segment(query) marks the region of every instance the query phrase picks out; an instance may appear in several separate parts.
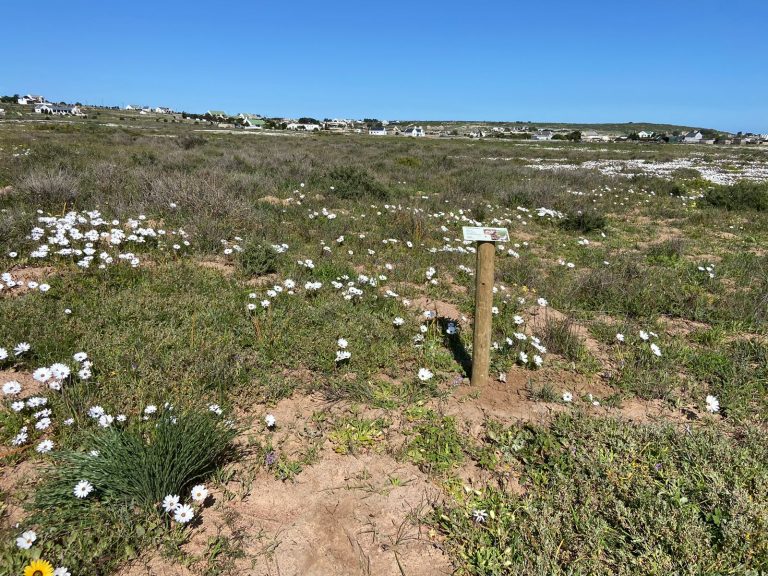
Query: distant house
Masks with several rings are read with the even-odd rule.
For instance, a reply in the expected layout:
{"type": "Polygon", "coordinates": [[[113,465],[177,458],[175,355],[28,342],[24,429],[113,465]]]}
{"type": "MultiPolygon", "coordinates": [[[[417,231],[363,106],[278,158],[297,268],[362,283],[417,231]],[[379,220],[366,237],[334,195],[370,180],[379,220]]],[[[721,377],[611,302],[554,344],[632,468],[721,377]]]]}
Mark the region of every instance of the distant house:
{"type": "Polygon", "coordinates": [[[692,131],[685,134],[683,138],[683,143],[700,143],[703,139],[703,134],[699,131],[692,131]]]}
{"type": "Polygon", "coordinates": [[[698,144],[713,144],[716,140],[713,138],[705,138],[701,131],[697,130],[686,133],[683,138],[683,143],[698,144]]]}
{"type": "Polygon", "coordinates": [[[531,137],[532,140],[552,140],[553,136],[554,136],[554,132],[550,130],[542,130],[533,134],[531,137]]]}
{"type": "Polygon", "coordinates": [[[65,115],[86,116],[79,107],[75,105],[70,105],[46,103],[40,103],[35,106],[34,112],[40,114],[61,115],[65,115]]]}
{"type": "Polygon", "coordinates": [[[324,128],[327,130],[344,130],[348,128],[350,124],[350,122],[346,120],[337,119],[334,119],[324,122],[324,128]]]}
{"type": "Polygon", "coordinates": [[[138,105],[132,105],[130,104],[125,106],[125,110],[141,110],[145,107],[138,105]]]}
{"type": "Polygon", "coordinates": [[[377,125],[370,128],[369,127],[368,133],[369,135],[386,136],[387,132],[386,128],[382,125],[377,125]]]}
{"type": "Polygon", "coordinates": [[[157,107],[152,110],[156,113],[161,114],[172,114],[173,110],[169,108],[165,107],[157,107]]]}
{"type": "Polygon", "coordinates": [[[213,118],[222,119],[226,119],[230,116],[225,112],[223,111],[213,110],[208,110],[205,115],[213,118]]]}
{"type": "Polygon", "coordinates": [[[581,133],[581,140],[589,142],[589,141],[596,142],[607,142],[611,140],[611,136],[605,134],[601,134],[594,130],[586,130],[581,133]]]}
{"type": "Polygon", "coordinates": [[[240,114],[239,117],[241,121],[242,126],[247,129],[263,129],[266,123],[264,119],[256,115],[246,114],[240,114]]]}
{"type": "Polygon", "coordinates": [[[401,133],[405,136],[414,137],[424,137],[425,135],[424,129],[420,126],[411,126],[404,128],[401,133]]]}
{"type": "Polygon", "coordinates": [[[0,117],[4,117],[5,115],[5,110],[1,108],[0,109],[0,117]]]}
{"type": "Polygon", "coordinates": [[[290,122],[292,123],[287,124],[286,129],[290,130],[299,131],[317,131],[321,130],[321,126],[318,124],[302,124],[294,122],[290,122]]]}
{"type": "Polygon", "coordinates": [[[30,104],[42,104],[46,102],[45,97],[37,95],[27,95],[16,100],[18,104],[26,105],[30,104]]]}
{"type": "Polygon", "coordinates": [[[637,136],[641,139],[648,139],[654,137],[655,133],[651,131],[641,131],[637,133],[637,136]]]}

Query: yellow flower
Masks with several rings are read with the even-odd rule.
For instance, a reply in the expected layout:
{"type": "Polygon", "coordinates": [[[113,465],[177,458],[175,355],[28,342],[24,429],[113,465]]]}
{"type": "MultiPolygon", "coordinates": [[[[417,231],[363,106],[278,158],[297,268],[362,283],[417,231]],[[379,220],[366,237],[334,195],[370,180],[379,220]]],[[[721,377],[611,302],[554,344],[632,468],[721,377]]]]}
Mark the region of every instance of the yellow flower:
{"type": "Polygon", "coordinates": [[[54,571],[53,566],[47,561],[38,559],[31,562],[24,570],[23,576],[52,576],[54,571]]]}

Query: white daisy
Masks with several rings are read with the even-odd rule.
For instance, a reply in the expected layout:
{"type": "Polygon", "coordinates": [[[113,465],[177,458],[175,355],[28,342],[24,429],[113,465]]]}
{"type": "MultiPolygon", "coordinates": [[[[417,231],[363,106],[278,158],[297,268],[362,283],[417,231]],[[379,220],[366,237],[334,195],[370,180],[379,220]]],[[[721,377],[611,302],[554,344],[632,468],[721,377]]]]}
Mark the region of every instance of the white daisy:
{"type": "Polygon", "coordinates": [[[81,499],[86,497],[92,492],[94,488],[92,484],[86,480],[82,480],[75,485],[73,492],[76,497],[81,499]]]}
{"type": "Polygon", "coordinates": [[[184,505],[179,505],[175,510],[174,516],[174,520],[179,523],[187,523],[192,520],[194,515],[194,511],[191,506],[186,504],[184,505]]]}
{"type": "Polygon", "coordinates": [[[209,493],[205,486],[201,484],[202,485],[197,485],[192,488],[191,495],[192,500],[196,502],[203,502],[207,498],[209,493]]]}
{"type": "Polygon", "coordinates": [[[418,376],[419,380],[424,381],[426,382],[432,378],[434,374],[428,369],[426,368],[421,368],[418,372],[418,376]]]}
{"type": "Polygon", "coordinates": [[[36,451],[40,453],[48,453],[53,449],[54,445],[54,441],[46,439],[40,442],[36,448],[36,451]]]}
{"type": "Polygon", "coordinates": [[[29,549],[37,539],[36,531],[30,530],[24,532],[21,536],[17,537],[16,542],[17,547],[23,549],[29,549]]]}
{"type": "Polygon", "coordinates": [[[163,509],[167,512],[174,512],[179,505],[179,495],[173,495],[169,494],[163,499],[162,504],[163,509]]]}

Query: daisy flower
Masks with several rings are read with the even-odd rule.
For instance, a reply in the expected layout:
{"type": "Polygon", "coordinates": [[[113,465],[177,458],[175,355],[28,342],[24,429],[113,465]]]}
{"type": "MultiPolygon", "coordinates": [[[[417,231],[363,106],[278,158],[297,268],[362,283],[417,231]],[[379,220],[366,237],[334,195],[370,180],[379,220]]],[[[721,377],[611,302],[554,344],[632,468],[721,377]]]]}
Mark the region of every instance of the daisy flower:
{"type": "Polygon", "coordinates": [[[53,576],[71,576],[71,574],[67,568],[68,567],[58,567],[53,571],[53,576]]]}
{"type": "Polygon", "coordinates": [[[487,511],[482,509],[476,509],[472,511],[473,520],[477,523],[483,523],[487,521],[488,515],[487,511]]]}
{"type": "Polygon", "coordinates": [[[52,372],[48,367],[42,367],[35,370],[32,375],[33,379],[39,382],[43,383],[49,381],[53,375],[52,372]]]}
{"type": "Polygon", "coordinates": [[[2,390],[5,395],[14,395],[18,394],[21,390],[21,386],[19,382],[15,381],[10,381],[3,384],[2,390]]]}
{"type": "Polygon", "coordinates": [[[642,330],[639,333],[640,338],[644,341],[648,341],[649,339],[649,334],[646,332],[642,330]]]}
{"type": "Polygon", "coordinates": [[[655,343],[651,343],[650,346],[652,353],[658,357],[662,356],[660,348],[655,343]]]}
{"type": "Polygon", "coordinates": [[[84,352],[79,352],[73,355],[73,359],[78,362],[82,362],[86,360],[88,357],[86,353],[84,352]]]}
{"type": "Polygon", "coordinates": [[[191,506],[186,504],[184,505],[180,505],[175,509],[174,518],[175,521],[182,524],[187,523],[192,520],[194,515],[194,511],[191,506]]]}
{"type": "Polygon", "coordinates": [[[573,395],[569,392],[564,392],[562,396],[563,401],[566,402],[572,402],[573,399],[573,395]]]}
{"type": "Polygon", "coordinates": [[[351,356],[351,352],[350,352],[346,350],[338,350],[336,353],[336,357],[335,359],[337,363],[340,362],[347,360],[352,357],[351,356]]]}
{"type": "Polygon", "coordinates": [[[74,495],[78,498],[82,499],[87,497],[93,490],[94,488],[92,484],[86,480],[82,480],[76,484],[73,490],[74,495]]]}
{"type": "Polygon", "coordinates": [[[434,374],[428,369],[426,368],[421,368],[418,372],[418,376],[419,380],[426,382],[432,378],[434,374]]]}
{"type": "Polygon", "coordinates": [[[196,502],[203,502],[207,498],[209,493],[205,486],[201,484],[202,485],[197,485],[192,488],[191,495],[192,500],[196,502]]]}
{"type": "Polygon", "coordinates": [[[346,349],[348,345],[348,341],[347,340],[343,338],[339,338],[337,341],[337,345],[342,349],[346,349]]]}
{"type": "Polygon", "coordinates": [[[625,340],[625,338],[623,334],[621,333],[617,333],[615,339],[619,342],[624,342],[625,340]]]}
{"type": "Polygon", "coordinates": [[[276,424],[276,419],[273,414],[269,414],[265,416],[265,423],[268,428],[273,428],[276,424]]]}
{"type": "Polygon", "coordinates": [[[32,530],[24,531],[21,536],[17,537],[16,542],[17,547],[23,549],[29,549],[33,544],[37,538],[36,532],[32,530]]]}
{"type": "Polygon", "coordinates": [[[54,441],[47,439],[39,443],[36,448],[36,451],[40,453],[47,453],[51,451],[54,446],[54,441]]]}
{"type": "Polygon", "coordinates": [[[16,345],[13,350],[15,355],[19,356],[30,350],[31,346],[28,342],[23,342],[16,344],[16,345]]]}
{"type": "Polygon", "coordinates": [[[543,298],[538,298],[537,300],[537,304],[542,307],[546,307],[548,304],[547,300],[543,298]]]}
{"type": "Polygon", "coordinates": [[[720,411],[720,406],[718,398],[712,395],[706,395],[706,408],[708,412],[712,413],[716,413],[720,411]]]}
{"type": "Polygon", "coordinates": [[[179,496],[170,494],[163,499],[162,504],[163,509],[167,512],[174,512],[179,505],[179,496]]]}
{"type": "Polygon", "coordinates": [[[0,361],[8,358],[8,353],[7,349],[3,348],[0,348],[0,361]]]}
{"type": "Polygon", "coordinates": [[[31,563],[24,568],[23,576],[53,576],[54,572],[53,566],[47,560],[37,559],[30,562],[31,563]]]}

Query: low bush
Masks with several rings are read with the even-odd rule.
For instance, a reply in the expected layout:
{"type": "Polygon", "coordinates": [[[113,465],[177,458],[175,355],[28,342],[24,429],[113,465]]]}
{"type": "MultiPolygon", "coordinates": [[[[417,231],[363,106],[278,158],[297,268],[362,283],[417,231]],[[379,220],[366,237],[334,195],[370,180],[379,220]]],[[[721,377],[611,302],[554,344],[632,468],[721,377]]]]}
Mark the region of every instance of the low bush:
{"type": "MultiPolygon", "coordinates": [[[[44,557],[66,566],[75,574],[110,574],[116,565],[135,554],[138,547],[149,540],[156,546],[169,537],[167,516],[158,516],[163,497],[173,494],[187,500],[191,487],[211,476],[233,453],[232,442],[237,430],[209,411],[178,411],[167,408],[143,421],[137,420],[123,428],[113,427],[98,431],[84,438],[85,450],[63,450],[56,455],[56,464],[43,475],[46,479],[36,493],[30,518],[38,534],[39,551],[44,557]],[[83,480],[91,484],[93,491],[81,498],[75,496],[74,489],[83,480]]],[[[14,563],[23,560],[14,554],[14,563]]]]}
{"type": "Polygon", "coordinates": [[[746,181],[740,181],[730,185],[722,185],[711,188],[704,193],[704,203],[729,210],[745,210],[768,211],[768,183],[761,183],[746,181]]]}
{"type": "Polygon", "coordinates": [[[243,250],[239,254],[238,259],[238,263],[242,272],[248,276],[260,276],[276,272],[277,270],[278,253],[272,247],[272,246],[261,240],[252,240],[243,246],[243,250]]]}
{"type": "Polygon", "coordinates": [[[348,199],[354,199],[369,198],[379,200],[383,200],[389,197],[389,193],[388,189],[366,170],[352,166],[337,166],[329,171],[325,177],[325,181],[327,188],[333,187],[332,193],[339,198],[348,199]]]}
{"type": "Polygon", "coordinates": [[[577,211],[572,211],[566,214],[566,218],[560,221],[560,227],[566,230],[577,231],[584,233],[588,233],[597,230],[604,229],[607,223],[605,216],[593,210],[579,210],[577,211]]]}
{"type": "Polygon", "coordinates": [[[52,204],[69,204],[77,198],[79,192],[77,179],[66,171],[59,169],[32,170],[19,184],[17,189],[32,201],[47,205],[52,204]]]}

